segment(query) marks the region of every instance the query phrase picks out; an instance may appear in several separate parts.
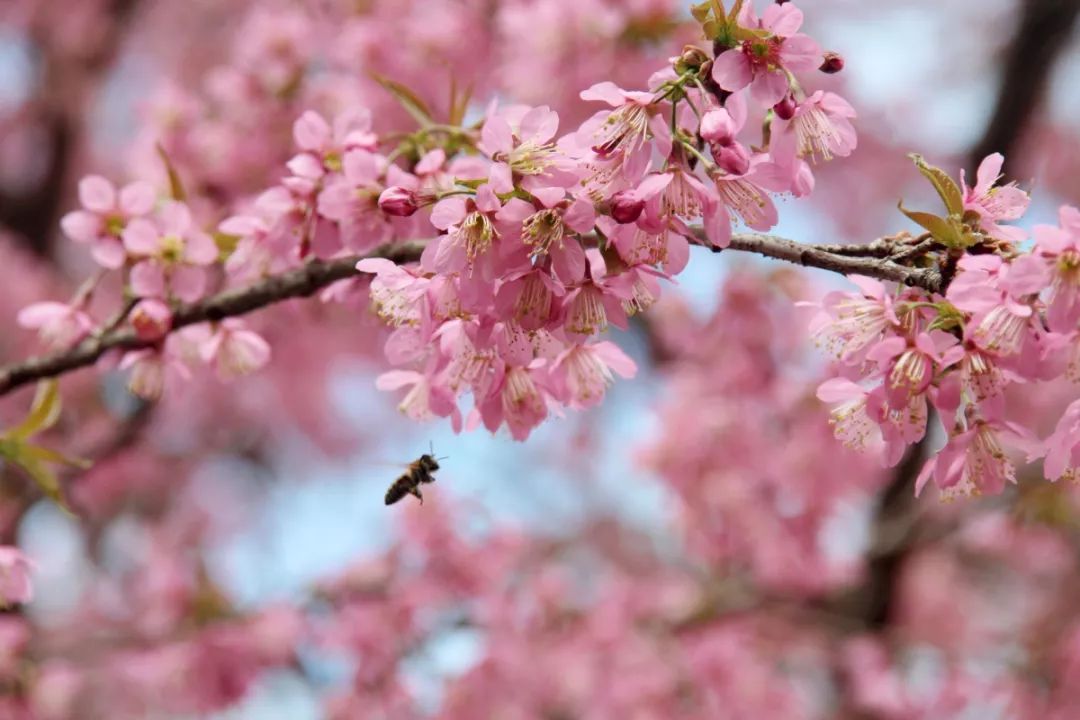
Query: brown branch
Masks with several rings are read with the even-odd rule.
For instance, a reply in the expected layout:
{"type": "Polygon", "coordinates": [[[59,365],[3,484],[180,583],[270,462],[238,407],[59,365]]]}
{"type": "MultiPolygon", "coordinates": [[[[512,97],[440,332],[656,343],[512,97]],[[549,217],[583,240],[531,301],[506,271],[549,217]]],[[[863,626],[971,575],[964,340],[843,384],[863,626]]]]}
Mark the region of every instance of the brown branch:
{"type": "MultiPolygon", "coordinates": [[[[350,256],[327,261],[313,260],[299,268],[267,278],[248,287],[228,290],[195,303],[174,307],[173,330],[207,321],[216,321],[241,315],[291,298],[306,297],[335,282],[354,276],[356,263],[364,257],[381,257],[397,262],[416,261],[422,248],[420,242],[383,247],[367,256],[350,256]]],[[[131,328],[116,328],[99,336],[87,338],[72,348],[0,368],[0,396],[36,380],[54,377],[93,364],[110,350],[150,347],[156,343],[139,339],[131,328]]]]}
{"type": "Polygon", "coordinates": [[[1028,0],[1022,4],[1021,16],[1017,29],[1004,58],[996,104],[984,134],[972,151],[969,161],[972,168],[986,155],[996,152],[1004,153],[1007,164],[1022,139],[1032,116],[1039,108],[1056,62],[1069,43],[1080,12],[1080,0],[1028,0]]]}
{"type": "Polygon", "coordinates": [[[920,288],[931,293],[941,292],[943,286],[941,274],[935,268],[913,268],[902,265],[889,258],[841,255],[830,251],[831,248],[804,244],[774,236],[753,234],[736,234],[731,238],[730,249],[754,253],[806,267],[811,267],[848,275],[860,275],[920,288]]]}

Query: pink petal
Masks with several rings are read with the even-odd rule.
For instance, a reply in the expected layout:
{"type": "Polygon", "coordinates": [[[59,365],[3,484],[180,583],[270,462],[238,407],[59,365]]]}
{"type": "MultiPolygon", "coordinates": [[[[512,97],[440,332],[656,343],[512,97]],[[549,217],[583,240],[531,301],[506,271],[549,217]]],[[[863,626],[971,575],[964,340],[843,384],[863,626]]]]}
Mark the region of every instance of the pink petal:
{"type": "Polygon", "coordinates": [[[120,195],[120,209],[129,217],[149,214],[152,211],[156,202],[157,194],[154,186],[146,182],[138,181],[129,184],[122,189],[120,195]]]}
{"type": "Polygon", "coordinates": [[[106,178],[96,175],[91,175],[84,178],[79,182],[78,191],[80,201],[86,209],[99,213],[105,213],[113,211],[116,206],[116,194],[114,186],[106,178]]]}
{"type": "Polygon", "coordinates": [[[790,4],[777,5],[772,3],[762,14],[761,21],[762,27],[777,36],[788,37],[795,35],[801,26],[804,18],[801,10],[790,4]]]}
{"type": "Polygon", "coordinates": [[[397,266],[390,260],[383,258],[367,258],[357,262],[356,269],[360,272],[378,274],[391,271],[396,270],[397,266]]]}
{"type": "Polygon", "coordinates": [[[559,115],[547,106],[542,106],[531,109],[522,119],[520,125],[520,137],[524,140],[529,139],[539,143],[545,143],[552,139],[558,130],[559,122],[559,115]]]}
{"type": "Polygon", "coordinates": [[[466,201],[460,197],[452,197],[441,200],[434,206],[431,217],[431,223],[437,228],[444,230],[461,222],[465,217],[467,213],[466,206],[466,201]]]}
{"type": "Polygon", "coordinates": [[[671,275],[676,275],[682,272],[688,264],[690,255],[690,245],[687,239],[683,235],[676,233],[668,233],[667,256],[663,264],[664,270],[671,275]]]}
{"type": "Polygon", "coordinates": [[[104,224],[97,214],[83,210],[69,212],[61,220],[61,227],[65,235],[75,242],[90,242],[104,231],[104,224]]]}
{"type": "Polygon", "coordinates": [[[497,193],[508,193],[513,192],[514,188],[511,167],[504,162],[500,162],[492,164],[489,176],[489,183],[492,189],[497,193]]]}
{"type": "Polygon", "coordinates": [[[984,194],[991,188],[1001,175],[1001,170],[1003,166],[1004,156],[1000,153],[994,153],[984,158],[977,169],[976,184],[974,189],[977,194],[984,194]]]}
{"type": "Polygon", "coordinates": [[[496,115],[487,119],[481,130],[481,143],[484,150],[490,157],[500,153],[509,153],[513,148],[514,142],[512,128],[502,116],[496,115]]]}
{"type": "Polygon", "coordinates": [[[162,235],[184,236],[193,224],[190,211],[184,202],[169,201],[161,209],[159,215],[161,223],[162,235]]]}
{"type": "Polygon", "coordinates": [[[563,283],[568,285],[579,282],[584,278],[586,263],[587,262],[585,253],[579,242],[571,237],[564,240],[561,248],[553,248],[550,252],[554,269],[559,278],[563,283]]]}
{"type": "Polygon", "coordinates": [[[817,388],[816,397],[823,402],[830,403],[841,403],[861,398],[867,394],[859,385],[849,379],[837,377],[825,381],[817,388]]]}
{"type": "Polygon", "coordinates": [[[382,391],[393,391],[409,385],[414,385],[421,381],[424,376],[414,371],[393,370],[382,374],[376,378],[375,383],[376,388],[382,391]]]}
{"type": "Polygon", "coordinates": [[[133,293],[140,297],[165,297],[165,284],[164,273],[161,265],[154,261],[143,261],[135,265],[131,270],[129,281],[133,293]]]}
{"type": "Polygon", "coordinates": [[[374,184],[378,179],[380,171],[376,157],[368,151],[358,149],[347,152],[343,160],[343,171],[347,180],[354,185],[363,186],[374,184]]]}
{"type": "Polygon", "coordinates": [[[564,221],[566,225],[576,232],[581,233],[587,233],[593,230],[596,220],[596,215],[595,208],[592,202],[584,198],[578,198],[566,211],[564,215],[564,221]]]}
{"type": "Polygon", "coordinates": [[[193,302],[203,295],[206,284],[205,271],[201,268],[189,265],[177,265],[172,268],[170,279],[170,289],[175,296],[186,302],[193,302]]]}
{"type": "Polygon", "coordinates": [[[784,67],[793,72],[808,72],[817,68],[821,64],[822,54],[820,46],[809,36],[802,34],[797,34],[784,40],[780,50],[780,57],[784,67]]]}
{"type": "Polygon", "coordinates": [[[561,187],[532,187],[529,191],[547,208],[552,207],[563,200],[566,195],[566,190],[561,187]]]}
{"type": "Polygon", "coordinates": [[[59,302],[45,301],[32,304],[19,311],[16,318],[17,323],[24,328],[36,329],[71,314],[72,310],[71,306],[59,302]]]}
{"type": "Polygon", "coordinates": [[[91,256],[101,266],[108,269],[118,269],[123,266],[127,256],[124,246],[120,240],[110,236],[98,239],[91,245],[91,256]]]}
{"type": "Polygon", "coordinates": [[[195,232],[187,237],[185,245],[184,258],[187,262],[197,265],[209,265],[215,263],[219,258],[219,250],[213,238],[204,232],[195,232]]]}
{"type": "Polygon", "coordinates": [[[126,249],[132,253],[144,255],[151,255],[157,252],[160,246],[160,237],[157,227],[150,221],[143,219],[135,219],[128,224],[123,233],[123,242],[126,249]]]}
{"type": "Polygon", "coordinates": [[[607,103],[613,107],[617,107],[625,103],[625,98],[622,90],[612,82],[601,82],[580,93],[580,99],[587,101],[599,101],[607,103]]]}
{"type": "Polygon", "coordinates": [[[714,61],[712,72],[712,77],[722,89],[734,92],[740,90],[750,84],[753,74],[749,60],[741,50],[727,50],[719,55],[714,61]]]}
{"type": "Polygon", "coordinates": [[[330,143],[332,130],[328,123],[317,112],[307,111],[296,121],[293,127],[293,140],[300,149],[311,151],[319,151],[330,143]]]}
{"type": "Polygon", "coordinates": [[[441,169],[446,160],[446,153],[441,147],[424,154],[413,170],[419,175],[428,175],[436,172],[441,169]]]}
{"type": "Polygon", "coordinates": [[[618,375],[626,379],[633,378],[637,372],[637,364],[615,344],[604,340],[591,346],[592,352],[618,375]]]}
{"type": "Polygon", "coordinates": [[[782,72],[759,72],[754,78],[750,88],[752,97],[762,105],[771,106],[779,102],[787,93],[789,89],[788,78],[782,72]]]}

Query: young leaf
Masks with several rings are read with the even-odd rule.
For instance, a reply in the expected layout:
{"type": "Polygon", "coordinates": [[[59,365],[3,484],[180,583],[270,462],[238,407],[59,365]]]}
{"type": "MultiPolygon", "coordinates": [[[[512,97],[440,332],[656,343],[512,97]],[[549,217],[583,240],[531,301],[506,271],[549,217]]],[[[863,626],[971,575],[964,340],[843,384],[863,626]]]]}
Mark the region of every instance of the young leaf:
{"type": "Polygon", "coordinates": [[[918,169],[931,183],[943,201],[949,215],[955,214],[960,215],[963,211],[963,196],[960,188],[955,181],[939,168],[929,165],[920,155],[913,153],[909,155],[918,169]]]}
{"type": "Polygon", "coordinates": [[[971,243],[966,241],[966,234],[958,224],[948,219],[937,216],[930,213],[906,210],[901,203],[897,206],[903,214],[929,232],[939,242],[949,247],[956,248],[965,247],[971,243]]]}
{"type": "Polygon", "coordinates": [[[53,426],[59,418],[61,406],[58,384],[55,380],[46,380],[38,383],[37,389],[30,412],[24,421],[6,433],[5,437],[18,441],[24,440],[53,426]]]}
{"type": "Polygon", "coordinates": [[[10,439],[0,439],[0,455],[7,461],[20,467],[41,490],[44,494],[66,510],[58,477],[46,464],[45,454],[40,451],[45,449],[29,445],[20,440],[10,439]]]}
{"type": "Polygon", "coordinates": [[[422,127],[426,127],[434,123],[432,113],[423,100],[405,86],[378,73],[370,72],[371,77],[393,95],[403,107],[418,123],[422,127]]]}
{"type": "Polygon", "coordinates": [[[186,200],[186,192],[183,186],[178,173],[175,168],[162,144],[156,143],[156,150],[166,169],[170,188],[170,197],[174,200],[181,202],[186,200]]]}

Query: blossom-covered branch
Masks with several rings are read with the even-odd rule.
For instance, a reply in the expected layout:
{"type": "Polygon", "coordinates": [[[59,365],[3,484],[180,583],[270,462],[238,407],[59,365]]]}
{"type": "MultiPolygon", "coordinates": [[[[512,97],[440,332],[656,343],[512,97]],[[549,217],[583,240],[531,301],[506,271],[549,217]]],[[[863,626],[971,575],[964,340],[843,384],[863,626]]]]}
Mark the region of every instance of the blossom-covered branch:
{"type": "MultiPolygon", "coordinates": [[[[269,277],[245,287],[225,291],[194,303],[178,305],[172,314],[172,329],[176,330],[194,324],[239,316],[293,298],[310,296],[322,288],[357,274],[356,264],[364,258],[383,258],[397,263],[417,261],[424,244],[417,242],[400,245],[390,245],[366,256],[347,256],[325,261],[316,259],[299,268],[269,277]]],[[[940,272],[929,268],[912,268],[898,264],[889,257],[861,257],[844,255],[842,246],[810,245],[775,236],[752,233],[737,233],[732,236],[730,249],[753,253],[806,267],[823,269],[843,274],[857,274],[935,291],[940,287],[940,272]]],[[[105,327],[105,332],[86,338],[70,349],[0,367],[0,396],[37,380],[56,377],[93,364],[110,350],[148,347],[157,341],[140,338],[132,328],[108,326],[122,324],[124,317],[117,317],[105,327]]],[[[880,245],[852,246],[845,252],[855,253],[862,247],[876,253],[880,245]]],[[[886,242],[894,254],[904,253],[900,247],[886,242]]]]}
{"type": "MultiPolygon", "coordinates": [[[[349,256],[326,261],[314,259],[299,268],[272,276],[246,287],[224,291],[196,302],[178,305],[172,313],[171,329],[175,330],[195,324],[240,316],[261,308],[289,299],[310,296],[333,283],[355,275],[357,262],[365,258],[383,258],[397,262],[416,261],[423,246],[419,242],[385,247],[364,256],[349,256]]],[[[132,327],[119,327],[87,338],[70,348],[0,368],[0,396],[31,382],[55,377],[95,363],[110,350],[128,350],[148,347],[160,341],[142,338],[132,327]]]]}

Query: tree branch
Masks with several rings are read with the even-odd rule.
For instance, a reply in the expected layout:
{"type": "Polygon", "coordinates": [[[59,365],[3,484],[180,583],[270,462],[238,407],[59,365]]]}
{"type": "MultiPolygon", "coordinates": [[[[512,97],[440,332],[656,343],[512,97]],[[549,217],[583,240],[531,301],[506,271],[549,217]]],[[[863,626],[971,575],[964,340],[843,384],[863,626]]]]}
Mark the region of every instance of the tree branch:
{"type": "MultiPolygon", "coordinates": [[[[943,292],[942,276],[936,268],[912,268],[895,262],[891,257],[898,257],[909,248],[897,248],[897,254],[890,257],[854,256],[839,254],[830,246],[809,245],[770,235],[750,234],[737,234],[732,237],[730,249],[754,253],[806,267],[818,268],[842,274],[855,274],[898,283],[908,286],[921,288],[931,293],[943,292]]],[[[877,247],[872,243],[869,247],[877,247]]]]}
{"type": "MultiPolygon", "coordinates": [[[[1080,0],[1028,0],[1023,4],[1017,30],[1008,48],[1002,67],[996,104],[984,134],[972,151],[969,162],[972,170],[984,156],[999,151],[1005,155],[1007,166],[1011,167],[1015,149],[1022,139],[1032,116],[1040,107],[1054,67],[1070,40],[1080,12],[1080,0]]],[[[1007,170],[1008,175],[1015,174],[1007,170]]]]}

